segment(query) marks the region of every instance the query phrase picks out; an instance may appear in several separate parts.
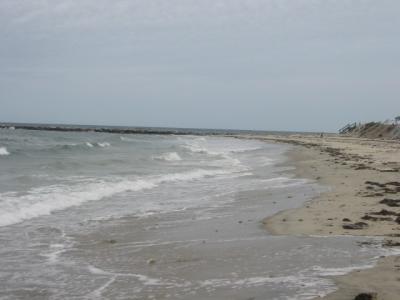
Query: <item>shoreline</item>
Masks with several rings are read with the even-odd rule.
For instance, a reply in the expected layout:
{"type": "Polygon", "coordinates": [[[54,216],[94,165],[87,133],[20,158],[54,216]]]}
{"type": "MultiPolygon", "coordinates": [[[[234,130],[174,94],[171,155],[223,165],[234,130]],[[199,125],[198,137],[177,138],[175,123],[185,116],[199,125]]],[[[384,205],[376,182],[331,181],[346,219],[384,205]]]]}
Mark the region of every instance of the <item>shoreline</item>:
{"type": "MultiPolygon", "coordinates": [[[[350,138],[333,135],[322,138],[315,136],[294,135],[290,136],[259,136],[258,139],[276,143],[286,143],[294,145],[287,155],[289,163],[296,168],[292,171],[296,176],[313,180],[329,189],[309,201],[299,208],[285,210],[263,220],[264,226],[272,235],[318,235],[323,236],[336,235],[377,236],[383,238],[383,246],[400,246],[400,183],[400,143],[392,141],[350,138]],[[394,202],[380,203],[383,199],[399,200],[394,202]]],[[[355,271],[345,275],[332,277],[338,287],[337,291],[326,296],[322,299],[333,300],[354,299],[359,293],[369,293],[385,300],[397,300],[400,293],[400,256],[396,255],[380,258],[373,268],[355,271]]]]}

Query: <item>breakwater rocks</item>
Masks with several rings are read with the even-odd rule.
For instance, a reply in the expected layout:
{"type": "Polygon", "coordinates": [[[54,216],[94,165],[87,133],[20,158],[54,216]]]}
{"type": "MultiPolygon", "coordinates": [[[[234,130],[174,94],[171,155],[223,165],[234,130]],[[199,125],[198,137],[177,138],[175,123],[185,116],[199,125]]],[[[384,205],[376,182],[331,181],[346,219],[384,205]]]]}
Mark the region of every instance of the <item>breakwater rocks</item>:
{"type": "Polygon", "coordinates": [[[11,129],[15,130],[20,129],[26,130],[47,131],[70,132],[94,132],[103,133],[126,134],[143,134],[166,135],[211,135],[230,134],[227,132],[208,130],[187,129],[153,128],[140,127],[134,128],[109,127],[91,126],[82,126],[52,125],[8,124],[0,124],[0,129],[11,129]]]}

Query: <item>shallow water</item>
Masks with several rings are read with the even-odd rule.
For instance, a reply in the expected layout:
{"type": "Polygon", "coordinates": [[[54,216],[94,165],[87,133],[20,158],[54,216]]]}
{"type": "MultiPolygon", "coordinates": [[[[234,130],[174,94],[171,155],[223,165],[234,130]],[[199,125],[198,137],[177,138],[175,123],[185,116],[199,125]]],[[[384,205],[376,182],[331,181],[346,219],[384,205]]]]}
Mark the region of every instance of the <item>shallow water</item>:
{"type": "Polygon", "coordinates": [[[127,136],[96,133],[31,132],[20,130],[0,130],[0,299],[276,299],[310,299],[334,290],[333,282],[326,276],[344,273],[373,264],[377,256],[386,253],[379,247],[360,247],[357,243],[368,238],[340,237],[305,237],[271,236],[262,227],[260,220],[283,209],[299,206],[322,190],[316,183],[290,176],[290,167],[282,167],[288,146],[273,145],[257,141],[218,137],[137,135],[127,136]]]}

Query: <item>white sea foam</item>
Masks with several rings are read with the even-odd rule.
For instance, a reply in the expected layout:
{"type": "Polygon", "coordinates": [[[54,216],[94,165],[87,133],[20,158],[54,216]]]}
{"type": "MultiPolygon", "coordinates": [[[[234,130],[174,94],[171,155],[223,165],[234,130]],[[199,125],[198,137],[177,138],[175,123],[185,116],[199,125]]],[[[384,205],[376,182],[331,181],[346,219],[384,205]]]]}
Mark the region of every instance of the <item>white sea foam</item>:
{"type": "Polygon", "coordinates": [[[102,142],[104,143],[96,143],[96,145],[102,148],[109,147],[111,146],[111,144],[107,142],[102,142]]]}
{"type": "Polygon", "coordinates": [[[262,160],[262,166],[268,166],[274,164],[274,163],[276,160],[266,157],[263,157],[262,160]]]}
{"type": "Polygon", "coordinates": [[[122,181],[113,183],[99,182],[97,183],[81,184],[75,187],[64,185],[57,185],[31,189],[28,194],[18,197],[17,193],[0,194],[1,203],[0,206],[0,226],[10,225],[16,223],[42,215],[47,215],[55,211],[82,204],[83,202],[98,200],[125,191],[136,191],[144,189],[153,188],[156,184],[140,180],[135,181],[122,181]]]}
{"type": "Polygon", "coordinates": [[[178,161],[182,160],[178,153],[174,152],[168,152],[170,153],[165,153],[161,155],[153,157],[157,160],[170,161],[178,161]]]}
{"type": "Polygon", "coordinates": [[[186,142],[182,147],[194,153],[200,153],[212,155],[226,155],[230,153],[240,153],[257,150],[262,148],[262,144],[259,142],[254,142],[253,144],[245,143],[241,141],[237,141],[233,139],[226,139],[220,138],[215,140],[211,139],[209,140],[205,138],[196,138],[186,142]]]}
{"type": "Polygon", "coordinates": [[[209,170],[200,169],[181,173],[175,173],[130,180],[126,179],[107,181],[96,181],[90,180],[73,185],[55,185],[36,188],[30,190],[24,196],[16,192],[9,192],[0,194],[0,226],[4,226],[13,224],[43,215],[48,215],[53,212],[80,205],[86,202],[100,200],[121,193],[154,188],[161,184],[183,181],[188,181],[197,180],[202,178],[227,174],[232,173],[227,170],[209,170]]]}
{"type": "Polygon", "coordinates": [[[120,136],[120,140],[126,142],[135,142],[139,140],[136,139],[123,136],[120,136]]]}
{"type": "Polygon", "coordinates": [[[104,275],[108,276],[111,275],[115,275],[111,273],[103,270],[91,265],[89,265],[88,268],[89,272],[95,275],[104,275]]]}
{"type": "Polygon", "coordinates": [[[47,253],[43,254],[43,256],[47,258],[47,263],[52,264],[56,264],[58,261],[60,255],[66,251],[66,248],[64,244],[51,244],[50,247],[50,251],[47,253]]]}
{"type": "Polygon", "coordinates": [[[226,170],[211,170],[197,169],[199,170],[188,171],[190,172],[168,174],[158,177],[154,178],[152,181],[156,183],[156,184],[169,182],[184,181],[189,181],[199,179],[206,177],[210,177],[215,176],[227,174],[231,173],[230,171],[226,170]]]}
{"type": "Polygon", "coordinates": [[[220,288],[248,288],[269,285],[284,285],[288,288],[293,289],[297,289],[300,287],[305,290],[305,291],[297,295],[295,299],[299,300],[314,299],[319,296],[324,296],[335,290],[334,284],[330,280],[318,277],[298,275],[299,276],[285,276],[273,277],[265,276],[242,278],[223,278],[203,280],[198,283],[201,287],[205,288],[210,291],[220,288]]]}
{"type": "Polygon", "coordinates": [[[112,146],[111,145],[110,143],[106,142],[99,142],[92,144],[94,143],[86,142],[85,144],[87,147],[92,148],[96,146],[99,147],[103,148],[108,147],[112,146]]]}
{"type": "Polygon", "coordinates": [[[0,147],[0,156],[5,156],[10,154],[6,147],[0,147]]]}
{"type": "Polygon", "coordinates": [[[192,153],[197,154],[203,154],[209,157],[213,157],[217,159],[213,161],[211,160],[207,160],[207,164],[225,168],[234,169],[237,171],[245,171],[249,169],[238,159],[232,156],[233,153],[243,152],[256,149],[256,147],[246,147],[240,144],[232,143],[231,139],[227,140],[223,139],[213,140],[208,140],[205,138],[197,138],[186,142],[182,147],[192,153]]]}
{"type": "Polygon", "coordinates": [[[246,146],[241,146],[239,147],[237,146],[233,149],[229,151],[232,153],[240,153],[250,151],[254,151],[262,148],[260,147],[262,146],[250,146],[244,147],[246,146]]]}
{"type": "Polygon", "coordinates": [[[213,155],[218,155],[219,153],[214,152],[210,151],[204,147],[199,145],[199,144],[194,143],[192,144],[186,144],[182,146],[184,148],[194,153],[199,153],[213,155]]]}
{"type": "Polygon", "coordinates": [[[313,271],[316,271],[319,276],[337,276],[344,275],[356,270],[363,270],[371,268],[375,265],[375,262],[370,262],[369,264],[354,266],[350,266],[339,268],[325,268],[318,266],[314,266],[310,269],[313,271]]]}

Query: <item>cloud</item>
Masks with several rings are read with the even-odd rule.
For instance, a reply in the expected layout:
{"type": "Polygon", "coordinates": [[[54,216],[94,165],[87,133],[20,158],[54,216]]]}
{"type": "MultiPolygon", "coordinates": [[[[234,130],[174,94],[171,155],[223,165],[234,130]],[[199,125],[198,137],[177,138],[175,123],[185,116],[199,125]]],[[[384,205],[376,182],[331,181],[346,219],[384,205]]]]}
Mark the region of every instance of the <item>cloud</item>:
{"type": "MultiPolygon", "coordinates": [[[[398,96],[394,78],[399,78],[400,66],[397,58],[400,47],[398,40],[400,1],[394,0],[147,0],[0,0],[0,104],[8,109],[0,111],[0,118],[16,119],[21,106],[25,107],[29,101],[41,102],[43,111],[35,111],[35,105],[26,113],[38,116],[54,115],[54,101],[95,107],[99,116],[108,114],[96,105],[100,98],[103,103],[119,102],[127,111],[126,124],[131,112],[139,121],[155,107],[171,108],[170,114],[180,119],[179,107],[186,107],[186,119],[200,124],[203,120],[194,110],[211,106],[232,108],[232,115],[240,115],[245,106],[248,115],[257,115],[258,120],[243,120],[241,124],[263,124],[268,127],[268,117],[259,117],[271,107],[281,111],[292,102],[306,114],[310,103],[329,103],[334,108],[334,102],[346,101],[350,106],[358,107],[361,100],[368,101],[382,93],[388,100],[380,107],[393,107],[393,100],[398,96]],[[236,101],[243,104],[234,106],[230,104],[236,101]]],[[[334,122],[334,113],[321,112],[324,117],[334,122]]],[[[119,122],[119,118],[110,121],[119,122]]]]}

